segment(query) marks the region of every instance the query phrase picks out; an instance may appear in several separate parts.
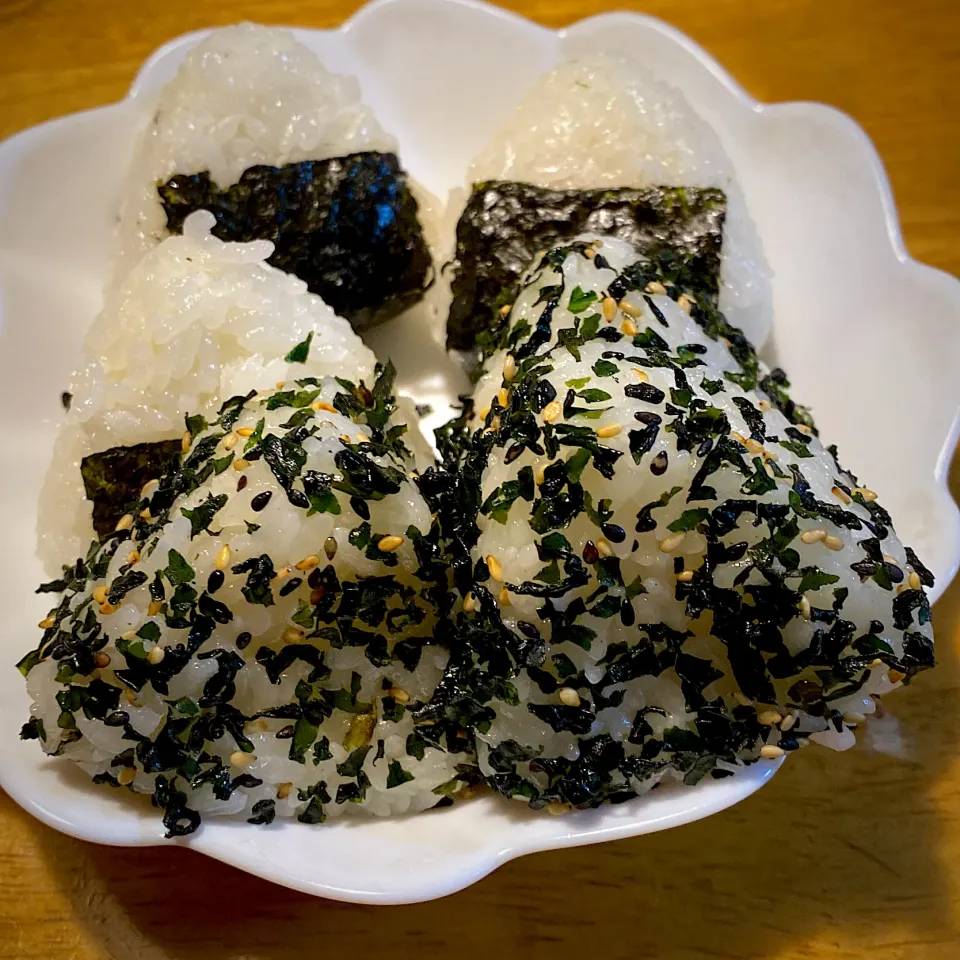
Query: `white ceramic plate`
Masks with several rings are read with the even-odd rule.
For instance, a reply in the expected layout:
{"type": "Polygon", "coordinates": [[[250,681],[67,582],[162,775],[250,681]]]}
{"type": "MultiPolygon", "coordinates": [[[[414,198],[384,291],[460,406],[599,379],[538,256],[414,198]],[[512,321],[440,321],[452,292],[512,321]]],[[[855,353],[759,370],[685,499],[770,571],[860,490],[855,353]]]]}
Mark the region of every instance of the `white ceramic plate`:
{"type": "MultiPolygon", "coordinates": [[[[408,171],[439,197],[461,184],[468,164],[533,80],[568,53],[600,49],[628,51],[681,91],[716,129],[733,161],[774,271],[775,326],[766,354],[789,369],[797,397],[813,407],[824,436],[839,445],[844,463],[868,481],[897,520],[898,531],[937,573],[937,597],[958,568],[960,514],[946,491],[946,475],[957,434],[960,355],[960,282],[908,258],[903,247],[886,177],[869,140],[848,117],[819,104],[758,105],[692,41],[657,20],[633,14],[600,15],[556,34],[491,7],[462,0],[382,0],[365,8],[337,32],[297,31],[329,68],[358,75],[366,99],[399,140],[408,171]]],[[[34,641],[46,604],[31,592],[43,576],[34,554],[35,503],[60,415],[59,396],[79,358],[84,331],[98,309],[121,185],[136,129],[148,117],[150,93],[173,75],[196,33],[163,46],[143,67],[126,101],[32,129],[0,145],[0,431],[6,468],[0,476],[0,521],[6,537],[0,567],[6,597],[0,622],[0,783],[25,809],[64,832],[97,842],[130,846],[178,842],[271,880],[318,895],[360,902],[397,903],[431,899],[460,889],[520,854],[641,834],[693,821],[736,803],[764,784],[777,765],[761,762],[735,777],[687,789],[666,787],[629,804],[557,818],[531,814],[492,797],[413,818],[333,824],[312,830],[291,822],[260,828],[208,819],[197,833],[181,841],[163,841],[160,820],[147,806],[92,786],[72,765],[48,759],[16,735],[28,712],[28,697],[13,664],[34,641]]],[[[457,378],[438,350],[416,367],[398,355],[407,389],[438,399],[457,378]]],[[[400,326],[395,333],[395,350],[423,344],[400,326]]]]}

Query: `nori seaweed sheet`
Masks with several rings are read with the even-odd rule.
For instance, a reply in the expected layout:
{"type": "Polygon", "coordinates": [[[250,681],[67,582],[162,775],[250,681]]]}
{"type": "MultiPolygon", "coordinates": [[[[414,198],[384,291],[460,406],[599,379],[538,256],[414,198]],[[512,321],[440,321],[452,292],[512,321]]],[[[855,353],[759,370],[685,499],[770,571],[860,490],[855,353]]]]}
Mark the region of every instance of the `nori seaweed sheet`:
{"type": "Polygon", "coordinates": [[[87,499],[93,503],[93,525],[98,537],[102,539],[114,531],[117,523],[126,512],[129,505],[137,503],[143,486],[152,479],[157,479],[180,462],[182,439],[137,444],[129,447],[116,447],[84,457],[81,463],[81,473],[87,499]]]}
{"type": "Polygon", "coordinates": [[[306,281],[310,290],[318,295],[359,332],[382,323],[419,301],[430,282],[431,258],[418,218],[418,206],[396,155],[388,153],[364,152],[333,159],[287,164],[281,167],[259,165],[246,169],[237,183],[221,191],[207,172],[190,175],[176,174],[157,187],[171,233],[181,233],[187,215],[204,208],[216,216],[214,235],[225,241],[271,240],[276,246],[269,263],[306,281]]]}
{"type": "Polygon", "coordinates": [[[656,186],[639,189],[554,190],[512,181],[476,182],[458,226],[452,301],[447,324],[447,349],[470,351],[479,346],[477,337],[501,322],[497,312],[537,253],[589,231],[629,241],[640,254],[655,262],[657,275],[695,294],[704,295],[715,305],[718,296],[722,235],[727,196],[718,188],[683,188],[656,186]]]}

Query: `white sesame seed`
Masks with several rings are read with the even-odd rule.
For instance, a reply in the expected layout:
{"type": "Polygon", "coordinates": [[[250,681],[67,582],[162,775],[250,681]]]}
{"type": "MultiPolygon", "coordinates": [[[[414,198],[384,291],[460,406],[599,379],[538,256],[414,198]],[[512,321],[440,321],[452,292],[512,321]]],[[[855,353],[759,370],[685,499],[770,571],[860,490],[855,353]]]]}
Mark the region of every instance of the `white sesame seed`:
{"type": "Polygon", "coordinates": [[[398,687],[391,687],[388,692],[390,696],[394,698],[397,702],[405,704],[409,702],[411,698],[408,692],[402,688],[398,687]]]}
{"type": "Polygon", "coordinates": [[[852,490],[854,494],[858,494],[867,502],[872,502],[876,500],[878,496],[876,493],[868,488],[862,487],[856,487],[852,490]]]}
{"type": "Polygon", "coordinates": [[[844,722],[850,725],[855,725],[864,723],[866,721],[866,717],[864,714],[855,712],[848,712],[843,714],[843,718],[844,722]]]}
{"type": "Polygon", "coordinates": [[[833,486],[830,491],[838,500],[846,505],[851,503],[851,499],[844,490],[837,486],[833,486]]]}
{"type": "Polygon", "coordinates": [[[575,707],[579,707],[581,703],[581,699],[578,693],[574,688],[568,687],[561,687],[558,692],[558,696],[561,702],[565,705],[575,707]]]}
{"type": "Polygon", "coordinates": [[[286,799],[291,793],[293,786],[292,782],[286,781],[288,782],[283,782],[277,785],[277,799],[282,800],[286,799]]]}
{"type": "Polygon", "coordinates": [[[311,570],[319,565],[320,561],[319,557],[315,555],[310,555],[305,557],[295,564],[295,569],[302,571],[311,570]]]}
{"type": "Polygon", "coordinates": [[[593,247],[589,247],[584,250],[584,255],[587,259],[592,260],[597,256],[597,252],[593,247]]]}
{"type": "Polygon", "coordinates": [[[470,592],[464,597],[463,606],[464,612],[469,613],[476,611],[476,600],[472,592],[470,592]]]}
{"type": "Polygon", "coordinates": [[[562,406],[558,401],[554,400],[547,404],[542,411],[543,420],[548,423],[553,423],[562,415],[562,406]]]}
{"type": "Polygon", "coordinates": [[[239,441],[239,435],[232,432],[222,439],[222,444],[225,450],[230,451],[239,441]]]}
{"type": "Polygon", "coordinates": [[[181,442],[181,447],[182,453],[187,454],[190,450],[192,441],[191,436],[189,430],[183,434],[181,442]]]}
{"type": "Polygon", "coordinates": [[[501,564],[493,554],[485,556],[485,561],[490,574],[493,579],[499,582],[502,582],[504,578],[501,564]]]}
{"type": "Polygon", "coordinates": [[[765,759],[776,759],[783,756],[785,751],[777,745],[764,745],[760,751],[760,756],[765,759]]]}
{"type": "Polygon", "coordinates": [[[379,551],[385,553],[391,553],[397,550],[404,542],[404,537],[397,535],[388,535],[381,538],[378,542],[377,546],[379,551]]]}
{"type": "Polygon", "coordinates": [[[557,801],[551,801],[546,805],[546,809],[549,814],[556,816],[560,816],[568,814],[571,810],[570,805],[557,801]]]}
{"type": "Polygon", "coordinates": [[[218,552],[215,559],[215,569],[222,571],[230,564],[231,556],[231,547],[225,543],[218,552]]]}
{"type": "Polygon", "coordinates": [[[127,557],[127,562],[132,565],[138,563],[141,558],[140,552],[137,550],[132,550],[127,557]]]}
{"type": "Polygon", "coordinates": [[[826,535],[823,540],[823,544],[832,551],[839,551],[843,549],[844,544],[842,539],[834,535],[826,535]]]}
{"type": "Polygon", "coordinates": [[[645,288],[645,292],[652,295],[666,295],[667,291],[666,287],[660,281],[654,280],[649,282],[648,282],[645,288]]]}
{"type": "Polygon", "coordinates": [[[887,675],[890,682],[894,684],[899,683],[906,678],[906,674],[896,669],[890,669],[887,675]]]}
{"type": "Polygon", "coordinates": [[[914,570],[909,574],[908,581],[909,589],[916,590],[920,590],[922,585],[919,575],[914,570]]]}
{"type": "Polygon", "coordinates": [[[638,379],[642,382],[649,382],[649,377],[645,371],[633,367],[633,373],[637,375],[638,379]]]}
{"type": "Polygon", "coordinates": [[[614,551],[610,542],[605,537],[599,537],[595,544],[598,553],[603,557],[608,557],[612,556],[614,551]]]}
{"type": "Polygon", "coordinates": [[[827,535],[827,531],[818,527],[817,529],[808,530],[801,534],[801,541],[805,544],[812,544],[822,541],[827,535]]]}
{"type": "Polygon", "coordinates": [[[120,769],[117,775],[117,781],[122,786],[126,786],[130,784],[134,781],[137,772],[135,768],[125,766],[120,769]]]}
{"type": "Polygon", "coordinates": [[[692,311],[695,302],[693,298],[684,292],[678,298],[677,303],[681,310],[682,310],[689,315],[692,311]]]}
{"type": "Polygon", "coordinates": [[[506,409],[508,405],[509,395],[506,388],[500,388],[497,395],[497,402],[501,408],[506,409]]]}
{"type": "Polygon", "coordinates": [[[498,599],[499,599],[499,603],[503,606],[511,606],[511,601],[508,589],[505,586],[501,588],[498,599]]]}
{"type": "Polygon", "coordinates": [[[231,766],[242,768],[247,768],[257,761],[255,754],[242,752],[238,750],[232,753],[229,757],[229,762],[231,766]]]}
{"type": "Polygon", "coordinates": [[[253,435],[254,429],[249,427],[248,427],[237,428],[236,433],[241,437],[247,438],[253,435]]]}
{"type": "Polygon", "coordinates": [[[658,548],[665,553],[670,553],[675,551],[685,539],[685,533],[678,532],[662,539],[658,542],[658,548]]]}
{"type": "Polygon", "coordinates": [[[634,336],[640,331],[637,325],[632,319],[628,318],[621,324],[620,328],[623,333],[628,336],[634,336]]]}
{"type": "Polygon", "coordinates": [[[162,601],[155,600],[148,603],[148,616],[153,617],[158,616],[163,606],[162,601]]]}
{"type": "Polygon", "coordinates": [[[239,459],[234,460],[232,466],[235,471],[240,472],[246,469],[251,465],[251,461],[241,458],[237,458],[239,459]]]}
{"type": "Polygon", "coordinates": [[[780,725],[781,731],[786,732],[790,730],[796,723],[798,718],[795,713],[791,713],[784,717],[784,718],[780,725]]]}
{"type": "Polygon", "coordinates": [[[605,439],[611,438],[619,435],[622,431],[622,426],[618,423],[605,425],[599,428],[595,431],[598,438],[605,439]]]}
{"type": "Polygon", "coordinates": [[[624,314],[635,319],[643,315],[641,308],[635,306],[624,299],[620,301],[619,307],[624,314]]]}
{"type": "Polygon", "coordinates": [[[93,589],[91,595],[93,600],[98,604],[105,604],[109,588],[107,585],[100,585],[93,589]]]}
{"type": "Polygon", "coordinates": [[[282,639],[285,644],[291,644],[296,643],[302,640],[304,636],[303,630],[297,627],[286,627],[282,634],[282,639]]]}
{"type": "Polygon", "coordinates": [[[133,525],[134,519],[131,514],[125,514],[117,523],[115,527],[116,532],[130,529],[133,525]]]}
{"type": "Polygon", "coordinates": [[[56,622],[55,617],[49,616],[42,620],[38,623],[38,627],[45,630],[50,628],[54,626],[56,622]]]}
{"type": "Polygon", "coordinates": [[[501,307],[499,312],[501,317],[505,317],[509,315],[513,307],[513,304],[506,304],[501,307]]]}
{"type": "Polygon", "coordinates": [[[759,713],[757,719],[761,725],[770,726],[776,726],[782,719],[782,715],[776,711],[764,711],[759,713]]]}
{"type": "Polygon", "coordinates": [[[141,499],[151,496],[154,491],[159,488],[159,479],[150,479],[142,488],[140,494],[141,499]]]}
{"type": "Polygon", "coordinates": [[[684,570],[676,573],[676,580],[679,582],[691,582],[694,577],[694,571],[690,570],[684,570]]]}
{"type": "Polygon", "coordinates": [[[165,658],[165,648],[158,644],[151,648],[147,655],[148,662],[152,665],[157,665],[165,658]]]}
{"type": "Polygon", "coordinates": [[[617,304],[613,297],[607,295],[602,302],[602,311],[605,319],[609,324],[614,318],[617,311],[617,304]]]}
{"type": "Polygon", "coordinates": [[[516,362],[513,354],[508,354],[504,361],[503,370],[503,379],[508,382],[512,382],[516,374],[517,370],[516,362]]]}

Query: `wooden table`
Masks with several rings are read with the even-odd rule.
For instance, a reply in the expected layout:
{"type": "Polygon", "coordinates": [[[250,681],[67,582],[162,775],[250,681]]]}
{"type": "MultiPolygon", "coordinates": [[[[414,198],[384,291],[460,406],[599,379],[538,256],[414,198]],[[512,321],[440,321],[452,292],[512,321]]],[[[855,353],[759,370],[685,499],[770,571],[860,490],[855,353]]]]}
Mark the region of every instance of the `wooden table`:
{"type": "MultiPolygon", "coordinates": [[[[940,666],[894,702],[912,746],[908,761],[858,751],[842,756],[812,749],[794,757],[767,788],[732,810],[680,830],[591,848],[544,854],[512,863],[466,892],[435,904],[376,909],[316,900],[283,890],[183,850],[113,850],[72,840],[34,821],[0,793],[0,958],[182,960],[304,960],[311,957],[441,957],[662,958],[881,960],[960,957],[960,761],[957,757],[960,589],[957,582],[935,609],[940,666]]],[[[643,9],[670,20],[706,47],[761,100],[827,100],[852,114],[873,138],[890,173],[908,246],[915,257],[960,274],[960,7],[950,0],[832,0],[648,0],[643,9]]],[[[120,99],[140,62],[160,43],[185,30],[243,19],[331,27],[354,11],[355,1],[224,0],[0,0],[0,136],[67,112],[120,99]]],[[[609,5],[589,0],[519,0],[509,6],[551,25],[563,25],[609,5]]]]}

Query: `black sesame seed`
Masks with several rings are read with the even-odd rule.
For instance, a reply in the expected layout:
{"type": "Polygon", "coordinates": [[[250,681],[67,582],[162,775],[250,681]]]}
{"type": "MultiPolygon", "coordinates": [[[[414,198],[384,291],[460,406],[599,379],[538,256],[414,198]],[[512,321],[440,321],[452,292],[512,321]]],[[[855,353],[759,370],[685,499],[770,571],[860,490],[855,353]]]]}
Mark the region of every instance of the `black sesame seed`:
{"type": "Polygon", "coordinates": [[[636,384],[629,384],[624,387],[624,393],[629,397],[651,403],[656,404],[662,403],[666,396],[663,391],[652,384],[648,383],[640,383],[636,384]]]}
{"type": "Polygon", "coordinates": [[[640,422],[649,425],[653,424],[658,425],[662,422],[662,418],[660,415],[650,411],[639,411],[634,414],[635,419],[640,422]]]}
{"type": "Polygon", "coordinates": [[[707,455],[713,447],[713,439],[708,436],[700,445],[697,450],[697,455],[702,457],[707,455]]]}
{"type": "Polygon", "coordinates": [[[601,529],[605,537],[613,543],[622,543],[626,538],[626,532],[621,526],[611,523],[602,523],[601,529]]]}
{"type": "Polygon", "coordinates": [[[301,578],[292,578],[283,585],[279,592],[280,597],[285,597],[297,590],[303,582],[301,578]]]}
{"type": "Polygon", "coordinates": [[[313,569],[308,576],[308,585],[311,589],[315,589],[323,584],[324,570],[325,569],[318,566],[313,569]]]}
{"type": "Polygon", "coordinates": [[[666,451],[661,451],[654,460],[650,463],[650,469],[653,474],[657,476],[663,475],[666,471],[668,466],[668,457],[666,451]]]}
{"type": "Polygon", "coordinates": [[[283,727],[275,735],[277,739],[291,739],[294,735],[295,729],[294,725],[290,724],[283,727]]]}
{"type": "Polygon", "coordinates": [[[265,491],[254,496],[251,502],[251,508],[256,512],[262,511],[268,504],[272,496],[272,491],[265,491]]]}
{"type": "Polygon", "coordinates": [[[246,487],[248,482],[248,478],[246,474],[242,474],[239,479],[237,485],[237,491],[240,492],[246,487]]]}
{"type": "Polygon", "coordinates": [[[358,496],[352,496],[350,500],[350,505],[354,512],[363,520],[370,520],[370,515],[369,506],[365,500],[358,496]]]}
{"type": "Polygon", "coordinates": [[[215,570],[208,576],[207,589],[208,594],[214,594],[223,586],[225,579],[224,573],[220,570],[215,570]]]}
{"type": "Polygon", "coordinates": [[[104,718],[104,725],[110,727],[118,727],[123,726],[129,722],[129,714],[123,711],[115,711],[104,718]]]}
{"type": "Polygon", "coordinates": [[[242,650],[248,646],[252,639],[252,634],[245,631],[238,635],[236,642],[237,649],[242,650]]]}
{"type": "Polygon", "coordinates": [[[310,502],[307,496],[301,490],[293,488],[289,490],[287,495],[290,503],[295,506],[305,509],[310,507],[310,502]]]}
{"type": "Polygon", "coordinates": [[[590,564],[596,563],[599,559],[599,552],[593,541],[587,541],[583,549],[583,557],[584,561],[590,564]]]}

